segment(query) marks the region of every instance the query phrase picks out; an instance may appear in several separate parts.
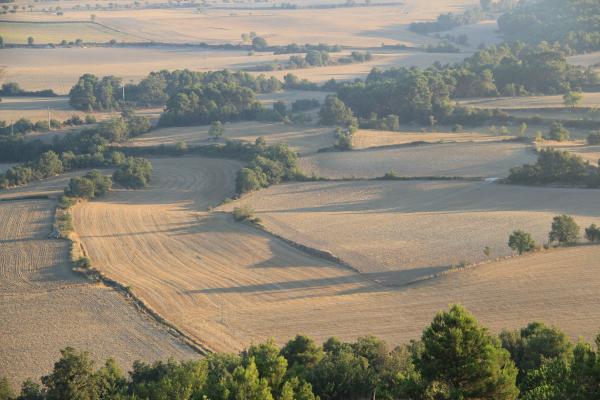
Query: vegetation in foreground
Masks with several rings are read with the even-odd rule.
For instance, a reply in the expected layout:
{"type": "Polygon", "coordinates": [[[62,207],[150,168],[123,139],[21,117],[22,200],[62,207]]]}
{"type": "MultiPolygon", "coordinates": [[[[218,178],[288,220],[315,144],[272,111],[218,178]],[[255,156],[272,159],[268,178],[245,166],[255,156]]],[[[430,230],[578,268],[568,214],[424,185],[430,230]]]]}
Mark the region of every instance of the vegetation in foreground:
{"type": "Polygon", "coordinates": [[[0,379],[0,400],[107,399],[152,399],[293,400],[327,399],[332,400],[363,399],[368,398],[442,400],[449,399],[540,400],[586,400],[600,397],[600,357],[592,345],[581,341],[573,345],[561,330],[534,321],[520,330],[502,331],[496,338],[460,305],[453,305],[448,311],[438,313],[423,333],[420,340],[391,349],[381,340],[373,336],[364,336],[349,344],[332,337],[320,346],[306,336],[298,335],[280,348],[272,340],[251,346],[238,354],[215,353],[197,361],[176,362],[172,360],[150,364],[136,362],[127,377],[112,358],[96,370],[88,353],[65,347],[50,374],[41,378],[41,385],[30,379],[24,382],[19,396],[14,395],[6,379],[0,379]]]}

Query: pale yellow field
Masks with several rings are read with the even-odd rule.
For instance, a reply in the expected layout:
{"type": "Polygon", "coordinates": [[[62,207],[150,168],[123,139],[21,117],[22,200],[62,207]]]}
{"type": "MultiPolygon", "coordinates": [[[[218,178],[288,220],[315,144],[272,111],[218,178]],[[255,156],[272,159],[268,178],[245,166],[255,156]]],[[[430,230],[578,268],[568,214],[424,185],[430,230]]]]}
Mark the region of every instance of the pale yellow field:
{"type": "Polygon", "coordinates": [[[33,23],[22,23],[0,22],[0,34],[4,39],[5,43],[26,44],[29,37],[34,37],[34,44],[46,44],[50,43],[54,44],[59,43],[63,40],[69,42],[73,42],[80,39],[86,42],[107,42],[111,40],[124,41],[140,41],[135,36],[124,34],[120,32],[101,25],[89,22],[75,23],[59,23],[53,22],[33,23]]]}
{"type": "Polygon", "coordinates": [[[374,130],[360,129],[353,136],[352,142],[355,149],[365,149],[375,147],[402,145],[418,142],[435,143],[449,142],[450,143],[489,142],[512,139],[511,136],[492,135],[478,131],[470,131],[457,133],[445,131],[425,132],[419,132],[410,130],[397,132],[391,131],[374,130]]]}
{"type": "Polygon", "coordinates": [[[90,351],[94,359],[99,362],[114,356],[124,368],[130,368],[133,361],[138,359],[149,361],[171,357],[188,358],[196,356],[194,352],[148,317],[142,314],[120,294],[102,285],[94,285],[70,271],[68,261],[68,245],[66,241],[46,238],[52,228],[54,202],[46,200],[31,200],[12,202],[0,202],[0,218],[3,222],[0,237],[0,325],[2,329],[0,333],[0,376],[6,376],[16,388],[27,377],[36,378],[51,371],[53,364],[59,356],[59,350],[67,346],[72,346],[90,351]]]}
{"type": "Polygon", "coordinates": [[[535,161],[535,156],[526,145],[518,143],[450,143],[446,144],[433,144],[384,149],[378,149],[312,154],[299,159],[299,164],[302,170],[306,173],[328,178],[374,178],[383,176],[387,172],[393,171],[402,176],[452,176],[475,177],[503,177],[508,175],[510,168],[526,163],[531,163],[535,161]]]}
{"type": "Polygon", "coordinates": [[[279,235],[311,247],[331,252],[364,273],[386,272],[384,279],[397,283],[405,283],[446,269],[461,262],[473,263],[487,260],[482,250],[489,245],[494,257],[511,255],[511,251],[506,244],[511,231],[521,228],[531,233],[540,245],[546,242],[552,218],[557,214],[565,213],[574,215],[583,227],[600,221],[600,207],[596,200],[599,192],[595,190],[579,190],[532,188],[476,182],[351,182],[289,184],[276,186],[249,195],[222,208],[229,210],[241,204],[248,204],[254,208],[266,227],[279,235]]]}
{"type": "MultiPolygon", "coordinates": [[[[459,101],[460,104],[480,108],[496,108],[509,110],[514,109],[539,108],[547,108],[564,107],[562,95],[551,95],[547,96],[506,97],[479,99],[468,99],[459,101]]],[[[593,92],[591,93],[583,93],[583,98],[578,107],[596,107],[600,106],[600,93],[593,92]]]]}
{"type": "MultiPolygon", "coordinates": [[[[377,334],[393,345],[417,338],[436,312],[453,302],[461,302],[474,311],[480,319],[494,330],[505,327],[516,328],[535,318],[556,324],[572,336],[592,337],[597,333],[600,307],[593,293],[600,289],[598,247],[586,247],[543,253],[480,267],[412,286],[398,287],[387,285],[389,273],[357,273],[337,265],[309,256],[247,224],[234,223],[229,215],[201,212],[204,208],[232,191],[234,165],[226,161],[189,158],[155,160],[155,181],[149,190],[114,192],[104,200],[77,205],[74,212],[76,227],[95,265],[110,276],[131,285],[134,292],[164,316],[189,334],[215,350],[237,350],[250,343],[272,337],[281,343],[300,331],[321,340],[333,335],[348,340],[369,333],[377,334]],[[206,185],[200,192],[195,185],[201,181],[206,185]],[[225,191],[222,182],[229,182],[225,191]]],[[[292,184],[272,189],[290,189],[292,184]]]]}
{"type": "Polygon", "coordinates": [[[183,9],[151,9],[108,11],[70,11],[61,17],[36,13],[19,13],[15,15],[8,15],[7,18],[24,20],[79,21],[88,21],[92,13],[96,15],[96,21],[121,32],[141,39],[175,43],[194,43],[203,42],[216,44],[241,42],[241,34],[253,31],[266,38],[269,43],[283,45],[291,43],[323,43],[356,46],[380,46],[381,43],[394,44],[400,43],[414,45],[437,42],[437,40],[410,32],[407,25],[416,20],[433,20],[442,12],[463,10],[478,3],[474,0],[440,0],[425,2],[414,0],[408,0],[402,5],[325,9],[302,9],[292,10],[278,9],[252,10],[212,9],[207,7],[201,12],[191,8],[183,9]]]}

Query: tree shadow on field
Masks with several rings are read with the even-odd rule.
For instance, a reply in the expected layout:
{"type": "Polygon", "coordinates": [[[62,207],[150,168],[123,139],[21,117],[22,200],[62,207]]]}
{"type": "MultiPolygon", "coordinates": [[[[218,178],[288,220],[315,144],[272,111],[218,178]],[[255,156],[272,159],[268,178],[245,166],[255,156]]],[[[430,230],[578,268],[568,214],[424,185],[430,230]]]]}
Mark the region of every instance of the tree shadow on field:
{"type": "MultiPolygon", "coordinates": [[[[370,273],[352,273],[339,277],[296,280],[226,287],[189,290],[185,293],[192,294],[261,294],[306,291],[322,289],[328,289],[332,292],[323,295],[332,295],[343,296],[347,295],[403,291],[412,284],[423,281],[423,278],[432,277],[451,268],[448,266],[432,266],[403,271],[390,271],[370,273]]],[[[303,296],[306,297],[319,297],[319,294],[303,296]]]]}

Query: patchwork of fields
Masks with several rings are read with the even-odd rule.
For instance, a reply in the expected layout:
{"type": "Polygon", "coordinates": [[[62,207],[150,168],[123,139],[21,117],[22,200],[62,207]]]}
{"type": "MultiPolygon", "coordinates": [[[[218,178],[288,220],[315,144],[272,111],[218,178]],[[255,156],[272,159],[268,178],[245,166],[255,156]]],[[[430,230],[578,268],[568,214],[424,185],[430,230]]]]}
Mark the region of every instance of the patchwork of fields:
{"type": "Polygon", "coordinates": [[[114,357],[123,365],[129,366],[136,359],[150,361],[174,357],[178,359],[196,357],[195,352],[129,303],[122,295],[107,287],[91,283],[70,271],[68,242],[48,238],[52,225],[55,202],[48,200],[23,200],[11,202],[0,202],[0,218],[2,225],[0,232],[0,320],[2,344],[0,348],[0,376],[5,376],[15,383],[48,373],[62,348],[69,346],[88,349],[96,361],[103,361],[109,357],[114,357]]]}

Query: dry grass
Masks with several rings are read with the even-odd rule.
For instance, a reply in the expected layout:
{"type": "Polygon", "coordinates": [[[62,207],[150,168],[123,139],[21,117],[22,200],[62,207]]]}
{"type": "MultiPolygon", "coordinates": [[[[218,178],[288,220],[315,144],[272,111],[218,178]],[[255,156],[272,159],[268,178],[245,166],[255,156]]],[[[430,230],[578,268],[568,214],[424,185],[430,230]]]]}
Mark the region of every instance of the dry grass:
{"type": "MultiPolygon", "coordinates": [[[[503,327],[516,328],[533,319],[540,319],[556,324],[573,336],[582,335],[589,339],[595,335],[599,307],[593,293],[599,289],[597,247],[574,248],[505,261],[450,275],[419,285],[397,288],[380,284],[390,278],[390,272],[357,274],[350,270],[310,256],[246,224],[234,223],[229,215],[196,212],[213,203],[217,198],[206,198],[206,194],[225,196],[223,181],[231,191],[233,175],[213,179],[214,174],[231,169],[225,161],[185,158],[174,160],[155,160],[155,186],[147,191],[113,193],[105,201],[81,204],[75,210],[76,228],[96,265],[109,275],[132,285],[134,292],[181,329],[217,350],[238,350],[250,343],[272,337],[281,343],[300,331],[321,340],[333,335],[349,340],[368,333],[379,335],[394,345],[416,338],[435,313],[453,302],[461,302],[474,311],[484,323],[496,330],[503,327]],[[200,193],[195,186],[196,181],[208,183],[200,193]],[[548,307],[550,296],[557,301],[548,307]]],[[[449,193],[438,201],[457,206],[465,202],[449,193]]],[[[301,192],[309,207],[314,199],[307,190],[301,192]]],[[[564,191],[563,195],[581,201],[580,193],[564,191]]],[[[329,197],[319,184],[314,184],[315,193],[329,197]]],[[[294,190],[295,185],[286,185],[267,190],[294,190]]],[[[512,199],[515,193],[507,193],[498,203],[512,199]]],[[[339,197],[350,204],[356,199],[339,197]]],[[[537,193],[536,199],[551,198],[537,193]]],[[[273,192],[271,198],[277,202],[278,194],[273,192]]],[[[450,236],[461,237],[460,233],[453,232],[450,236]]],[[[560,204],[571,200],[562,197],[560,204]]],[[[251,197],[241,203],[251,202],[251,197]]]]}
{"type": "Polygon", "coordinates": [[[194,357],[194,353],[160,326],[142,314],[121,295],[106,287],[89,283],[70,271],[68,242],[46,238],[52,227],[54,203],[46,200],[24,201],[0,203],[0,218],[3,222],[0,232],[0,312],[2,324],[0,355],[0,376],[7,376],[15,387],[28,377],[36,378],[50,371],[62,347],[71,346],[90,351],[96,361],[102,361],[109,357],[115,357],[123,367],[129,368],[135,359],[150,361],[169,357],[184,358],[194,357]]]}
{"type": "Polygon", "coordinates": [[[433,143],[448,142],[466,143],[473,142],[487,142],[511,139],[511,136],[502,136],[494,135],[477,131],[472,131],[456,133],[447,131],[425,132],[419,132],[410,130],[395,132],[391,131],[371,130],[361,129],[356,132],[353,137],[353,145],[355,149],[365,149],[375,147],[401,145],[419,142],[433,143]]]}
{"type": "Polygon", "coordinates": [[[80,39],[86,42],[107,42],[113,39],[119,41],[137,41],[135,37],[110,29],[101,25],[89,22],[75,23],[58,23],[54,22],[34,23],[22,23],[0,22],[0,34],[4,39],[5,43],[27,44],[29,37],[34,37],[34,44],[60,43],[63,39],[70,43],[80,39]]]}
{"type": "Polygon", "coordinates": [[[222,139],[218,140],[211,139],[208,134],[209,126],[181,127],[157,129],[126,143],[127,146],[154,146],[162,144],[171,145],[179,142],[183,142],[189,145],[206,145],[223,142],[225,140],[240,140],[248,142],[254,142],[258,136],[263,136],[269,144],[278,143],[286,143],[293,149],[302,153],[314,152],[321,148],[332,146],[335,139],[333,128],[310,126],[301,126],[292,124],[252,122],[225,123],[225,132],[222,139]]]}
{"type": "Polygon", "coordinates": [[[266,227],[279,235],[311,247],[332,252],[364,273],[387,272],[381,278],[397,283],[403,283],[442,271],[461,262],[473,263],[487,260],[482,250],[489,245],[494,257],[511,255],[511,250],[507,247],[508,236],[513,230],[522,229],[531,232],[538,244],[546,243],[552,217],[563,212],[573,215],[583,227],[599,220],[600,208],[597,202],[598,191],[592,190],[529,188],[485,183],[445,182],[364,182],[349,182],[290,184],[277,186],[246,196],[240,201],[224,206],[227,210],[240,204],[249,204],[266,227]]]}
{"type": "Polygon", "coordinates": [[[451,143],[449,144],[436,144],[385,149],[379,149],[313,154],[299,159],[300,166],[305,173],[329,178],[371,178],[380,177],[392,170],[401,176],[443,176],[500,177],[507,176],[510,169],[515,166],[535,161],[535,157],[526,145],[517,143],[451,143]]]}
{"type": "Polygon", "coordinates": [[[4,97],[0,103],[0,120],[7,121],[15,121],[21,118],[27,118],[34,122],[41,120],[47,121],[48,115],[48,108],[50,108],[50,115],[52,119],[63,120],[67,119],[73,115],[77,115],[84,116],[85,114],[70,107],[67,97],[42,98],[28,97],[4,97]]]}
{"type": "MultiPolygon", "coordinates": [[[[509,110],[514,109],[541,108],[549,108],[564,107],[562,95],[551,95],[547,96],[506,97],[483,99],[475,99],[461,100],[459,104],[480,108],[496,108],[509,110]]],[[[600,106],[600,93],[595,93],[583,93],[583,101],[577,106],[582,107],[596,107],[600,106]]]]}

